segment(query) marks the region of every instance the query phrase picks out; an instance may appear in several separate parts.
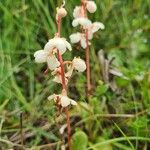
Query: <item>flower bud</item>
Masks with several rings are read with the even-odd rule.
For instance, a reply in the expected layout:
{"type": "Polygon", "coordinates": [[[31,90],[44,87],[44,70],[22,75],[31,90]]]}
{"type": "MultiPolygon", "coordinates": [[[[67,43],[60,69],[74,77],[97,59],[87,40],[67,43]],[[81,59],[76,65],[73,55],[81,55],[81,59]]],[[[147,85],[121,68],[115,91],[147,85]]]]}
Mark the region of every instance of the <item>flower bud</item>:
{"type": "Polygon", "coordinates": [[[57,16],[61,18],[65,17],[67,14],[67,10],[66,12],[65,8],[57,8],[57,16]]]}
{"type": "Polygon", "coordinates": [[[87,9],[90,13],[94,13],[96,11],[97,7],[94,1],[87,1],[87,9]]]}
{"type": "Polygon", "coordinates": [[[75,69],[80,72],[84,72],[86,69],[86,65],[84,61],[82,59],[78,58],[75,57],[73,60],[73,64],[75,69]]]}

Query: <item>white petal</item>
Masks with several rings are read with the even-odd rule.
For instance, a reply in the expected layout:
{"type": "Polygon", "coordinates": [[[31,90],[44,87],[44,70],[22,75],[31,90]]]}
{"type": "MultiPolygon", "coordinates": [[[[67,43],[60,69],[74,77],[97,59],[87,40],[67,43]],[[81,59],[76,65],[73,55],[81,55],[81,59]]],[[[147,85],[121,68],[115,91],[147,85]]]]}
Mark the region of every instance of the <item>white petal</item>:
{"type": "Polygon", "coordinates": [[[79,24],[83,26],[85,28],[86,28],[92,24],[90,20],[86,18],[79,18],[79,24]]]}
{"type": "Polygon", "coordinates": [[[75,34],[71,34],[70,37],[71,43],[78,43],[79,42],[81,38],[81,34],[79,33],[73,33],[75,34]]]}
{"type": "Polygon", "coordinates": [[[73,100],[71,100],[71,105],[77,105],[77,102],[73,100]]]}
{"type": "Polygon", "coordinates": [[[65,75],[66,77],[70,78],[72,75],[74,67],[72,65],[68,70],[67,74],[66,72],[65,75]]]}
{"type": "Polygon", "coordinates": [[[66,44],[64,40],[65,39],[59,38],[57,38],[54,40],[55,46],[60,52],[60,54],[63,54],[66,50],[66,44]]]}
{"type": "Polygon", "coordinates": [[[53,82],[60,83],[62,83],[61,78],[61,76],[55,76],[53,80],[53,82]]]}
{"type": "Polygon", "coordinates": [[[85,37],[82,37],[80,43],[81,43],[81,47],[85,49],[87,46],[85,37]]]}
{"type": "Polygon", "coordinates": [[[92,24],[90,20],[86,18],[76,18],[78,19],[74,19],[72,23],[73,27],[75,27],[79,25],[79,24],[85,28],[86,28],[92,24]]]}
{"type": "Polygon", "coordinates": [[[87,1],[87,9],[90,13],[94,13],[96,11],[97,7],[94,1],[87,1]]]}
{"type": "Polygon", "coordinates": [[[48,53],[43,50],[39,50],[34,53],[35,61],[37,63],[41,63],[46,62],[48,54],[48,53]]]}
{"type": "Polygon", "coordinates": [[[76,56],[73,60],[73,64],[75,69],[80,72],[84,72],[86,69],[86,65],[84,61],[85,60],[83,60],[79,58],[76,58],[76,56]]]}
{"type": "Polygon", "coordinates": [[[59,68],[60,63],[55,56],[56,55],[50,55],[52,56],[48,56],[47,59],[47,63],[50,70],[53,70],[57,68],[58,66],[59,68]]]}
{"type": "Polygon", "coordinates": [[[64,107],[68,107],[66,106],[70,105],[70,101],[71,99],[66,96],[62,96],[61,99],[61,106],[64,107]]]}
{"type": "Polygon", "coordinates": [[[73,16],[74,18],[78,18],[82,16],[84,13],[84,12],[81,6],[76,6],[73,12],[73,16]]]}
{"type": "Polygon", "coordinates": [[[79,23],[78,19],[74,19],[72,23],[72,26],[75,27],[79,25],[79,23]]]}
{"type": "Polygon", "coordinates": [[[51,94],[48,98],[48,100],[55,100],[53,99],[57,96],[54,94],[52,96],[51,94]]]}
{"type": "Polygon", "coordinates": [[[53,47],[54,49],[54,39],[50,39],[46,44],[44,48],[45,51],[50,51],[53,47]]]}
{"type": "Polygon", "coordinates": [[[69,48],[67,49],[71,51],[72,49],[71,44],[67,41],[65,39],[66,47],[69,48]]]}
{"type": "Polygon", "coordinates": [[[90,41],[93,37],[93,32],[90,31],[92,30],[88,30],[88,38],[90,41]]]}
{"type": "Polygon", "coordinates": [[[103,23],[99,22],[95,22],[94,24],[93,22],[92,29],[93,34],[94,33],[100,29],[102,29],[102,31],[105,27],[103,23]]]}
{"type": "Polygon", "coordinates": [[[64,124],[64,126],[63,124],[59,130],[60,134],[63,134],[65,130],[65,129],[67,126],[67,124],[64,124]]]}

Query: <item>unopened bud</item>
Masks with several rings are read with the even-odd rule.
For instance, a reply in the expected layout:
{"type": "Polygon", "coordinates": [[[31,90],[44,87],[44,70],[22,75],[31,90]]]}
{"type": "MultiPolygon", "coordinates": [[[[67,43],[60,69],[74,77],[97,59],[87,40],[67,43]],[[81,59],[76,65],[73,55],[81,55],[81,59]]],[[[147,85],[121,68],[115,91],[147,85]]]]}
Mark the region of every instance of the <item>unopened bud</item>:
{"type": "Polygon", "coordinates": [[[66,12],[65,8],[57,8],[57,16],[61,18],[65,17],[67,14],[67,10],[66,12]]]}

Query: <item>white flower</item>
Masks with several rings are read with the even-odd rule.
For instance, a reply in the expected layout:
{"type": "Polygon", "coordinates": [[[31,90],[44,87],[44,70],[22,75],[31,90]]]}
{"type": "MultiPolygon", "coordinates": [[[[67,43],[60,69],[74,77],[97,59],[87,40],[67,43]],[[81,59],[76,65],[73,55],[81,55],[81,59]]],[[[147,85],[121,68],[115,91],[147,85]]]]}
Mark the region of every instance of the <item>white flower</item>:
{"type": "MultiPolygon", "coordinates": [[[[80,42],[81,46],[81,47],[85,49],[87,46],[85,35],[84,33],[80,33],[79,32],[71,34],[69,38],[70,38],[71,43],[76,43],[80,42]]],[[[100,22],[94,22],[93,24],[89,24],[86,28],[88,29],[88,40],[91,40],[93,38],[93,34],[100,29],[104,29],[105,28],[104,24],[103,24],[100,22]]],[[[77,18],[80,19],[84,19],[82,18],[77,18]]],[[[89,41],[88,44],[90,45],[89,41]]]]}
{"type": "Polygon", "coordinates": [[[70,43],[65,40],[67,39],[63,38],[56,37],[54,38],[49,40],[49,42],[45,45],[44,50],[48,51],[52,49],[56,49],[55,48],[59,50],[60,52],[60,54],[66,53],[65,52],[68,48],[71,52],[72,49],[70,43]]]}
{"type": "Polygon", "coordinates": [[[96,11],[97,7],[94,1],[87,1],[87,9],[90,13],[94,13],[96,11]]]}
{"type": "MultiPolygon", "coordinates": [[[[83,34],[82,33],[80,43],[82,48],[85,49],[86,49],[87,45],[85,35],[83,34]]],[[[89,43],[88,42],[88,44],[89,44],[89,43]]]]}
{"type": "Polygon", "coordinates": [[[55,55],[48,53],[48,51],[42,50],[38,50],[40,51],[36,51],[34,54],[36,64],[37,63],[42,63],[47,62],[48,66],[50,70],[54,70],[55,68],[59,67],[60,63],[59,62],[55,56],[55,55]]]}
{"type": "Polygon", "coordinates": [[[42,63],[46,62],[48,54],[49,53],[43,50],[39,50],[34,53],[35,61],[37,63],[42,63]]]}
{"type": "Polygon", "coordinates": [[[81,33],[77,32],[78,33],[71,34],[70,37],[71,43],[78,43],[81,39],[81,33]]]}
{"type": "Polygon", "coordinates": [[[83,17],[80,18],[77,18],[73,20],[72,25],[74,27],[78,26],[79,25],[83,26],[84,30],[85,29],[90,25],[93,23],[88,19],[83,17]]]}
{"type": "Polygon", "coordinates": [[[57,20],[59,16],[61,18],[62,18],[66,16],[67,14],[67,10],[66,12],[65,8],[56,8],[57,12],[56,17],[57,20]]]}
{"type": "Polygon", "coordinates": [[[66,107],[71,104],[72,105],[77,105],[77,103],[73,100],[66,96],[61,96],[60,103],[61,101],[61,106],[64,107],[66,107]]]}
{"type": "Polygon", "coordinates": [[[103,24],[100,22],[96,22],[94,23],[88,27],[88,38],[90,41],[93,37],[93,34],[99,30],[100,29],[104,30],[103,29],[105,28],[104,24],[103,24]]]}
{"type": "Polygon", "coordinates": [[[78,33],[74,33],[70,35],[71,44],[72,43],[76,43],[80,42],[81,46],[81,47],[85,49],[87,46],[86,41],[85,34],[77,32],[78,33]]]}
{"type": "Polygon", "coordinates": [[[99,22],[94,22],[92,25],[92,32],[94,33],[100,29],[102,30],[106,28],[105,27],[103,23],[99,22]]]}
{"type": "Polygon", "coordinates": [[[76,70],[80,72],[84,72],[86,69],[86,65],[84,61],[82,59],[78,58],[75,57],[73,60],[73,65],[76,70]]]}
{"type": "Polygon", "coordinates": [[[56,37],[54,38],[49,40],[46,44],[44,48],[44,50],[39,50],[34,53],[35,61],[37,63],[42,63],[47,62],[48,66],[50,70],[53,70],[60,66],[60,62],[57,59],[55,55],[56,52],[57,54],[57,49],[59,50],[60,54],[63,54],[67,49],[72,50],[71,46],[69,42],[67,42],[65,38],[60,38],[56,37]]]}
{"type": "Polygon", "coordinates": [[[53,56],[48,56],[47,59],[47,63],[50,70],[53,70],[60,66],[60,62],[58,60],[55,55],[51,55],[53,56]]]}
{"type": "Polygon", "coordinates": [[[67,96],[65,96],[61,94],[59,95],[54,94],[50,96],[49,95],[48,100],[54,100],[56,102],[58,100],[59,100],[59,104],[63,107],[66,107],[70,105],[70,104],[73,105],[77,105],[77,103],[73,100],[71,99],[67,96]]]}
{"type": "Polygon", "coordinates": [[[84,11],[82,7],[80,6],[76,6],[73,12],[73,17],[76,18],[84,17],[84,11]]]}

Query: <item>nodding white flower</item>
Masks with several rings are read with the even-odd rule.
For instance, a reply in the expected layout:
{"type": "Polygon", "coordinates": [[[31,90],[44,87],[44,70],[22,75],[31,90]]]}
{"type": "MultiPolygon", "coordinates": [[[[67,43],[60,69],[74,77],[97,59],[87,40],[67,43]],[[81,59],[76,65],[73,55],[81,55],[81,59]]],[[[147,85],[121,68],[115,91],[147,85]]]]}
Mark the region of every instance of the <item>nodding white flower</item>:
{"type": "Polygon", "coordinates": [[[65,52],[68,48],[71,52],[72,49],[70,43],[65,40],[67,39],[63,38],[56,37],[54,38],[49,40],[49,42],[45,45],[44,50],[48,51],[52,49],[58,49],[60,52],[60,54],[66,53],[65,52]]]}
{"type": "Polygon", "coordinates": [[[102,30],[106,28],[105,27],[103,23],[99,22],[94,22],[92,25],[92,32],[94,33],[100,29],[102,30]]]}
{"type": "Polygon", "coordinates": [[[44,48],[44,50],[39,50],[34,53],[35,61],[37,63],[42,63],[47,62],[48,66],[50,70],[53,70],[60,66],[60,63],[56,57],[55,54],[57,52],[57,48],[59,50],[60,54],[63,54],[67,49],[72,50],[71,46],[69,42],[67,42],[65,38],[60,38],[56,37],[54,38],[49,40],[46,44],[44,48]]]}
{"type": "Polygon", "coordinates": [[[87,1],[87,6],[86,6],[88,11],[91,13],[94,13],[96,11],[97,7],[94,1],[87,1]]]}
{"type": "Polygon", "coordinates": [[[84,61],[85,60],[83,60],[79,58],[76,58],[76,57],[71,61],[73,62],[69,62],[71,63],[67,66],[67,72],[65,73],[65,77],[68,79],[71,77],[74,69],[80,72],[82,72],[86,70],[86,65],[84,61]]]}
{"type": "Polygon", "coordinates": [[[39,50],[34,53],[35,61],[37,63],[42,63],[46,62],[48,56],[48,52],[47,52],[43,50],[39,50]]]}
{"type": "Polygon", "coordinates": [[[55,55],[51,54],[44,50],[39,50],[34,53],[35,61],[37,63],[42,63],[47,62],[48,66],[50,70],[54,70],[55,68],[59,67],[60,64],[55,55]]]}
{"type": "Polygon", "coordinates": [[[76,6],[73,12],[73,17],[76,18],[84,17],[84,11],[82,7],[80,6],[76,6]]]}
{"type": "Polygon", "coordinates": [[[102,31],[105,27],[103,23],[99,22],[96,22],[94,23],[88,27],[88,38],[90,41],[93,37],[93,34],[99,30],[100,29],[102,29],[102,31]]]}
{"type": "Polygon", "coordinates": [[[54,94],[50,96],[49,95],[48,100],[54,100],[56,103],[59,99],[58,105],[59,103],[62,107],[66,107],[70,105],[70,104],[73,105],[77,105],[76,101],[75,101],[71,99],[67,96],[65,96],[61,94],[59,95],[54,94]]]}
{"type": "Polygon", "coordinates": [[[72,44],[73,43],[78,43],[81,39],[81,33],[77,32],[78,33],[71,34],[69,38],[70,38],[72,44]]]}
{"type": "Polygon", "coordinates": [[[66,96],[61,96],[60,102],[62,107],[66,107],[71,104],[72,105],[77,105],[77,103],[73,100],[66,96]]]}
{"type": "Polygon", "coordinates": [[[77,58],[75,57],[72,62],[73,62],[73,65],[76,70],[80,72],[84,72],[86,70],[86,66],[85,61],[79,58],[77,58]]]}
{"type": "Polygon", "coordinates": [[[50,55],[52,56],[48,56],[47,59],[47,63],[50,70],[53,70],[60,66],[60,62],[58,60],[55,55],[50,55]]]}
{"type": "Polygon", "coordinates": [[[72,25],[74,27],[78,26],[79,25],[83,26],[84,30],[85,29],[90,25],[93,23],[88,19],[83,17],[80,18],[77,18],[73,20],[72,25]]]}
{"type": "MultiPolygon", "coordinates": [[[[80,33],[79,32],[71,34],[69,38],[70,38],[71,43],[76,43],[80,42],[81,46],[81,47],[85,49],[87,47],[85,35],[84,33],[80,33]]],[[[90,44],[89,42],[88,44],[90,44]]]]}
{"type": "Polygon", "coordinates": [[[56,18],[58,21],[58,17],[62,18],[66,16],[67,14],[67,10],[66,12],[65,8],[58,8],[57,6],[56,10],[57,10],[56,18]]]}

